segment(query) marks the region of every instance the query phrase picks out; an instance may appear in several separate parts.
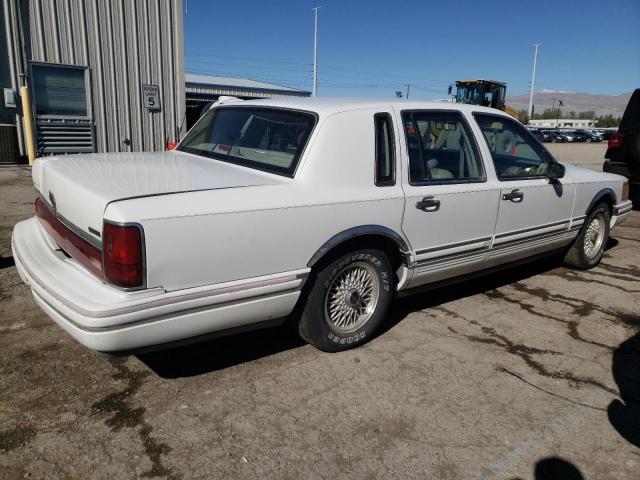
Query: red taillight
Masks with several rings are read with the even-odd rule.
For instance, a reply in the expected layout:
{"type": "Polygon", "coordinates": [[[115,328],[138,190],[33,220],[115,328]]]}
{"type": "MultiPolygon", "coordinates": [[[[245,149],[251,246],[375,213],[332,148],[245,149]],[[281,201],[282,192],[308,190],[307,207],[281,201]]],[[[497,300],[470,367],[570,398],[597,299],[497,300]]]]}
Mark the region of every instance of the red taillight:
{"type": "Polygon", "coordinates": [[[78,261],[94,274],[114,285],[127,288],[144,287],[144,249],[143,242],[144,238],[142,228],[134,225],[120,225],[104,222],[102,250],[72,230],[69,226],[65,225],[41,198],[37,197],[35,201],[36,213],[47,232],[66,253],[78,261]]]}
{"type": "Polygon", "coordinates": [[[143,236],[141,227],[129,225],[120,225],[104,222],[103,229],[103,269],[106,282],[122,287],[129,288],[142,287],[144,283],[144,265],[143,236]]]}
{"type": "Polygon", "coordinates": [[[171,150],[175,149],[177,145],[178,144],[170,142],[166,144],[166,150],[170,151],[171,150]]]}
{"type": "Polygon", "coordinates": [[[608,143],[608,148],[612,149],[619,148],[621,147],[623,138],[624,138],[624,134],[619,132],[617,132],[612,134],[609,138],[608,143]]]}
{"type": "Polygon", "coordinates": [[[89,242],[73,232],[70,228],[65,225],[45,203],[39,196],[35,201],[36,214],[40,219],[46,231],[64,251],[77,260],[89,270],[102,278],[102,253],[99,248],[89,242]]]}

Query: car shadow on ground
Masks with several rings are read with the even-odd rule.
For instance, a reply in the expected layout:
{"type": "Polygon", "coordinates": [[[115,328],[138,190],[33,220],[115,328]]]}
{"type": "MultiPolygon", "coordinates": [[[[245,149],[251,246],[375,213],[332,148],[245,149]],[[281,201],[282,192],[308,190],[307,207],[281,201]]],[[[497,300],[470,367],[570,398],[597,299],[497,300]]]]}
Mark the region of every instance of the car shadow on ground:
{"type": "Polygon", "coordinates": [[[6,257],[0,256],[0,270],[11,267],[15,266],[15,262],[13,257],[6,257]]]}
{"type": "Polygon", "coordinates": [[[303,346],[305,343],[286,326],[282,326],[241,333],[183,346],[140,355],[137,357],[160,377],[169,379],[194,376],[209,373],[283,352],[303,346]]]}
{"type": "MultiPolygon", "coordinates": [[[[305,345],[289,327],[281,326],[232,335],[189,345],[138,355],[138,358],[159,376],[167,379],[194,376],[209,373],[300,347],[305,345]]],[[[500,271],[458,283],[453,286],[443,287],[394,300],[386,319],[377,336],[382,336],[394,327],[410,314],[427,308],[431,308],[463,298],[490,291],[549,271],[561,267],[561,257],[554,255],[537,261],[507,268],[500,271]]],[[[606,246],[607,250],[615,247],[619,242],[611,238],[606,246]]]]}
{"type": "MultiPolygon", "coordinates": [[[[584,480],[584,477],[580,471],[575,465],[568,461],[558,457],[547,457],[536,462],[534,469],[534,480],[584,480]]],[[[511,480],[523,480],[520,478],[515,478],[511,480]]]]}
{"type": "Polygon", "coordinates": [[[621,398],[612,401],[608,408],[607,412],[610,423],[623,438],[636,447],[640,448],[640,333],[619,344],[613,355],[612,368],[613,377],[618,386],[621,398]]]}
{"type": "MultiPolygon", "coordinates": [[[[162,378],[175,378],[201,375],[258,359],[303,346],[305,344],[288,326],[282,326],[226,336],[194,344],[138,355],[138,358],[162,378]]],[[[481,293],[546,272],[560,265],[558,257],[550,257],[537,262],[523,265],[456,284],[452,287],[445,287],[395,300],[392,304],[387,318],[378,335],[382,335],[394,327],[407,316],[413,312],[447,303],[461,298],[481,293]]]]}
{"type": "Polygon", "coordinates": [[[392,305],[387,318],[381,329],[379,336],[393,328],[408,315],[414,312],[443,305],[463,298],[485,293],[550,271],[562,266],[560,257],[554,255],[537,261],[518,265],[472,279],[407,296],[396,300],[392,305]]]}

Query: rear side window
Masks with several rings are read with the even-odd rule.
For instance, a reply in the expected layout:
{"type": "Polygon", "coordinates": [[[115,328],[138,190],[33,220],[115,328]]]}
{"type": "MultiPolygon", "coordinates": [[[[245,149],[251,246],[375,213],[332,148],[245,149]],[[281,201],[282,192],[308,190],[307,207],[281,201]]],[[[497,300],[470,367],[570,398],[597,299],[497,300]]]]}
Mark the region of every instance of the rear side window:
{"type": "Polygon", "coordinates": [[[402,113],[406,136],[410,167],[410,184],[477,182],[484,181],[485,177],[481,158],[472,135],[465,122],[458,112],[446,111],[414,111],[402,113]]]}
{"type": "Polygon", "coordinates": [[[271,108],[233,107],[220,107],[209,111],[189,132],[179,146],[178,150],[261,170],[292,176],[300,156],[315,124],[316,118],[312,113],[271,108]]]}
{"type": "Polygon", "coordinates": [[[379,113],[374,116],[375,126],[375,138],[376,146],[375,150],[376,158],[375,184],[378,186],[389,186],[395,184],[395,152],[393,134],[393,127],[391,117],[388,113],[379,113]]]}

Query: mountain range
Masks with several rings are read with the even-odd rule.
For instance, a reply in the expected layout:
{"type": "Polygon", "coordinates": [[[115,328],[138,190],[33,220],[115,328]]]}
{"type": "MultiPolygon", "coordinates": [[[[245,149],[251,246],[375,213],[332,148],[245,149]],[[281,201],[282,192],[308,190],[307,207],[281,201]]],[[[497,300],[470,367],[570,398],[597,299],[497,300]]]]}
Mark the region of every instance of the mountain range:
{"type": "MultiPolygon", "coordinates": [[[[573,111],[577,113],[585,111],[595,111],[597,116],[610,114],[616,117],[621,117],[631,96],[632,92],[628,92],[618,95],[597,95],[585,93],[576,93],[544,90],[539,92],[535,92],[533,98],[534,112],[541,114],[545,108],[552,108],[553,104],[557,107],[559,98],[563,102],[562,113],[564,117],[568,112],[573,111]]],[[[506,104],[517,109],[528,109],[529,99],[529,95],[506,95],[506,104]]]]}

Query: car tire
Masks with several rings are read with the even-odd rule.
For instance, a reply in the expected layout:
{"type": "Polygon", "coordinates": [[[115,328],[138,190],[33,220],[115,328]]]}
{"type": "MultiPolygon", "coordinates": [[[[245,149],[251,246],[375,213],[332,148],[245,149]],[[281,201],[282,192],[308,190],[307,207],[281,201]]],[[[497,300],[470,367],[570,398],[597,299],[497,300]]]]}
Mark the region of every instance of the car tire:
{"type": "Polygon", "coordinates": [[[609,206],[605,203],[599,203],[587,216],[583,225],[578,235],[565,255],[564,260],[565,265],[582,270],[593,268],[600,262],[609,238],[610,224],[610,213],[609,206]]]}
{"type": "Polygon", "coordinates": [[[372,338],[384,320],[393,296],[395,284],[395,276],[388,258],[383,251],[376,249],[361,249],[337,256],[327,262],[310,275],[306,298],[297,322],[297,330],[299,335],[310,344],[323,351],[330,352],[342,351],[361,345],[372,338]]]}

